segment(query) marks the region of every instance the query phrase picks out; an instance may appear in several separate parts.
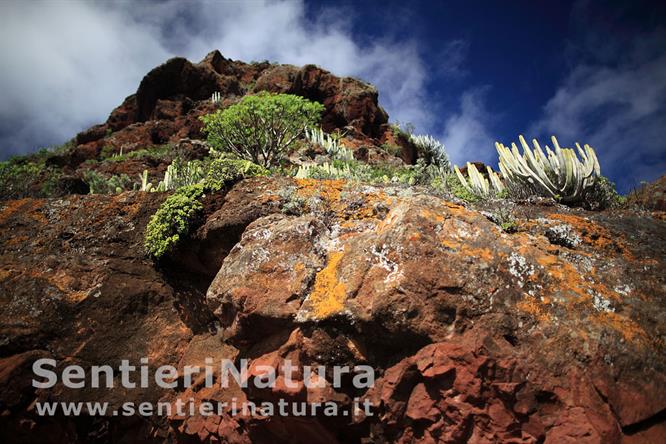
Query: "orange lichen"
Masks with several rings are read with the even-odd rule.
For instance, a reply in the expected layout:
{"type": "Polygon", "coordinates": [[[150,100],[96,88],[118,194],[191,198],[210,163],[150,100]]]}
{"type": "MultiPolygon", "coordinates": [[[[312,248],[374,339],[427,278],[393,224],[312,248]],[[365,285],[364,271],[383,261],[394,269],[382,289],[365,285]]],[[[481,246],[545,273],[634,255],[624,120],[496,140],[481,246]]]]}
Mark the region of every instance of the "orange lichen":
{"type": "Polygon", "coordinates": [[[620,252],[629,260],[635,259],[627,249],[621,237],[616,234],[611,233],[610,230],[597,223],[582,217],[568,214],[553,213],[548,216],[549,218],[559,220],[568,224],[581,236],[583,243],[597,249],[601,249],[620,252]]]}
{"type": "Polygon", "coordinates": [[[408,237],[409,241],[415,241],[420,239],[421,238],[421,234],[417,232],[414,232],[408,237]]]}
{"type": "Polygon", "coordinates": [[[382,204],[389,207],[393,205],[393,200],[386,195],[383,191],[379,191],[363,195],[365,201],[359,206],[352,206],[342,198],[341,194],[348,185],[346,181],[341,179],[333,180],[301,179],[296,179],[296,183],[298,187],[296,194],[303,199],[309,199],[313,197],[321,199],[325,207],[333,212],[336,217],[343,220],[360,220],[373,218],[377,218],[374,208],[377,204],[382,204]]]}
{"type": "Polygon", "coordinates": [[[644,342],[648,340],[648,336],[642,327],[630,318],[614,312],[599,312],[593,319],[602,325],[610,327],[620,333],[627,342],[644,342]]]}
{"type": "Polygon", "coordinates": [[[432,210],[427,208],[423,208],[420,213],[420,216],[428,220],[432,221],[436,223],[443,223],[446,219],[446,218],[444,214],[433,211],[432,210]]]}
{"type": "Polygon", "coordinates": [[[309,308],[310,313],[317,319],[321,319],[340,312],[343,310],[346,297],[346,285],[338,280],[338,268],[345,253],[339,251],[330,253],[327,266],[316,275],[314,286],[313,290],[308,299],[309,308]]]}
{"type": "Polygon", "coordinates": [[[3,223],[17,213],[25,214],[30,213],[32,217],[40,222],[47,222],[46,218],[41,214],[33,216],[37,208],[41,207],[43,200],[26,198],[24,199],[12,200],[4,202],[0,208],[0,223],[3,223]]]}
{"type": "Polygon", "coordinates": [[[550,317],[546,311],[544,305],[538,302],[537,298],[527,295],[523,299],[516,304],[516,307],[522,311],[531,315],[535,318],[541,322],[545,322],[549,321],[550,317]]]}
{"type": "MultiPolygon", "coordinates": [[[[518,309],[532,315],[540,321],[549,321],[552,317],[544,315],[556,305],[564,308],[567,316],[590,319],[594,324],[614,330],[623,336],[627,342],[644,342],[647,336],[644,330],[636,322],[629,318],[611,311],[599,310],[595,305],[596,298],[621,302],[621,297],[614,291],[608,288],[596,275],[596,269],[593,268],[583,275],[570,263],[557,256],[548,253],[539,248],[527,245],[522,245],[517,248],[521,255],[532,258],[547,274],[548,279],[544,281],[542,272],[529,275],[526,279],[542,286],[541,294],[549,295],[559,293],[564,297],[555,299],[551,297],[527,298],[517,304],[518,309]]],[[[581,337],[586,336],[583,331],[579,332],[581,337]]]]}
{"type": "Polygon", "coordinates": [[[487,262],[492,262],[495,256],[495,254],[488,248],[478,248],[470,247],[464,244],[462,245],[461,252],[462,254],[469,257],[472,257],[483,260],[487,262]]]}
{"type": "Polygon", "coordinates": [[[319,197],[327,201],[339,201],[341,192],[346,182],[340,179],[334,180],[301,179],[300,179],[295,179],[298,187],[297,194],[301,197],[307,198],[315,196],[319,197]]]}
{"type": "Polygon", "coordinates": [[[4,281],[11,276],[12,276],[12,274],[11,270],[5,269],[0,269],[0,282],[4,281]]]}

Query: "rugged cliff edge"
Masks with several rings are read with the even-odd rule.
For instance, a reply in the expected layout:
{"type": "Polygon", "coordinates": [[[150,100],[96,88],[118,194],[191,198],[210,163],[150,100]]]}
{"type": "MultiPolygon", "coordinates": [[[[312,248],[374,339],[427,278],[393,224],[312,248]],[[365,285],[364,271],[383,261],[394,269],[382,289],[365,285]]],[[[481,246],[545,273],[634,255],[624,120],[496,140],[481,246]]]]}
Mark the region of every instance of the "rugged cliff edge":
{"type": "MultiPolygon", "coordinates": [[[[339,180],[272,178],[247,178],[205,198],[205,210],[191,236],[167,262],[156,264],[146,256],[142,241],[148,220],[167,196],[163,193],[126,192],[112,196],[69,194],[49,199],[29,198],[0,201],[0,435],[5,442],[283,442],[307,443],[388,442],[640,443],[666,441],[666,274],[666,223],[661,212],[625,210],[590,212],[545,202],[513,204],[514,227],[509,233],[494,221],[492,203],[471,207],[416,187],[358,185],[339,180]],[[375,387],[360,391],[345,379],[342,387],[306,388],[301,373],[297,390],[278,384],[273,389],[203,387],[201,375],[190,388],[70,389],[60,383],[50,389],[32,388],[32,362],[46,356],[57,360],[60,369],[69,364],[118,366],[123,358],[135,362],[147,356],[151,369],[169,363],[182,371],[185,365],[204,365],[204,358],[250,360],[250,374],[288,358],[297,366],[370,365],[377,373],[375,387]],[[231,399],[331,401],[349,408],[354,397],[368,401],[373,414],[350,417],[269,417],[231,416],[228,411],[208,417],[45,417],[37,415],[35,401],[107,401],[116,409],[125,401],[222,401],[231,399]]],[[[400,162],[413,163],[413,147],[394,138],[373,87],[353,79],[340,79],[318,68],[233,62],[214,52],[198,64],[175,58],[152,71],[105,123],[78,135],[75,148],[50,160],[75,177],[84,168],[163,172],[163,160],[130,159],[120,162],[83,165],[108,146],[130,152],[148,144],[173,142],[196,157],[200,127],[197,116],[210,111],[210,94],[220,90],[229,102],[249,91],[268,90],[300,94],[325,104],[324,129],[346,128],[357,157],[370,161],[383,154],[377,147],[389,138],[401,147],[400,162]]],[[[646,207],[660,208],[661,197],[642,196],[646,207]]]]}

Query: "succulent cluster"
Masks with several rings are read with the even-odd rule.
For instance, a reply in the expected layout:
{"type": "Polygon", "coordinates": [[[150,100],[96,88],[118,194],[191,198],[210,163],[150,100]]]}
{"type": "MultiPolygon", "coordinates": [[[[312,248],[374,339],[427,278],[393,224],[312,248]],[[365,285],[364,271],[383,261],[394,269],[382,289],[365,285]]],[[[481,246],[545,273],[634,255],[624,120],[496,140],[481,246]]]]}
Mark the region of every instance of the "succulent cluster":
{"type": "Polygon", "coordinates": [[[595,184],[601,176],[599,163],[593,148],[587,144],[582,147],[576,142],[579,158],[572,148],[562,148],[555,137],[551,138],[554,150],[545,145],[545,153],[536,139],[533,139],[534,150],[530,148],[522,135],[519,138],[523,151],[522,155],[514,142],[510,149],[497,141],[496,146],[499,156],[499,169],[502,177],[487,166],[485,176],[471,163],[467,163],[467,179],[456,166],[454,169],[460,181],[466,189],[482,197],[494,196],[507,190],[511,195],[524,197],[533,195],[554,198],[563,203],[575,204],[583,202],[586,196],[595,188],[595,184]]]}
{"type": "Polygon", "coordinates": [[[425,163],[429,165],[435,165],[449,171],[451,168],[449,157],[443,144],[436,139],[429,135],[410,135],[410,141],[417,147],[418,153],[420,158],[424,159],[425,163]]]}
{"type": "Polygon", "coordinates": [[[459,180],[466,190],[481,197],[489,197],[503,192],[506,189],[504,185],[497,174],[488,165],[486,168],[487,177],[480,173],[473,163],[468,162],[466,166],[467,168],[467,180],[465,177],[457,166],[453,168],[459,180]]]}
{"type": "Polygon", "coordinates": [[[523,149],[523,155],[520,154],[516,144],[512,143],[511,150],[498,142],[496,146],[499,156],[499,168],[507,185],[512,191],[527,190],[531,194],[547,197],[553,197],[565,203],[581,202],[587,191],[591,190],[600,174],[600,167],[594,149],[586,144],[582,149],[579,143],[575,143],[580,159],[572,148],[561,148],[555,136],[551,137],[554,151],[545,145],[546,154],[541,148],[537,140],[533,139],[534,150],[530,149],[522,134],[519,139],[523,149]]]}
{"type": "Polygon", "coordinates": [[[305,130],[305,135],[307,140],[322,147],[333,160],[350,161],[354,159],[353,151],[341,145],[337,139],[330,135],[325,133],[321,128],[309,128],[305,130]]]}
{"type": "Polygon", "coordinates": [[[178,159],[176,159],[168,166],[163,179],[155,186],[149,182],[148,171],[144,170],[140,176],[141,186],[139,190],[149,192],[162,192],[175,190],[183,186],[192,185],[201,182],[205,176],[205,172],[204,167],[200,161],[190,161],[184,162],[178,159]]]}

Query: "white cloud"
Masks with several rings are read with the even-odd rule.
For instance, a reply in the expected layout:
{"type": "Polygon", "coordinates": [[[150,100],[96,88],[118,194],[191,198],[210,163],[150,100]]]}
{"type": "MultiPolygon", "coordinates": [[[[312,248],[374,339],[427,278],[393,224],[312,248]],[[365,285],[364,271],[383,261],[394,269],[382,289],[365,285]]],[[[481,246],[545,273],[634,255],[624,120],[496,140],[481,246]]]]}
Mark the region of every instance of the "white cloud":
{"type": "Polygon", "coordinates": [[[134,92],[142,76],[150,69],[173,55],[183,55],[196,62],[212,49],[219,49],[225,56],[246,61],[264,59],[298,65],[315,63],[339,75],[351,75],[374,83],[380,92],[380,101],[394,120],[413,123],[424,129],[431,123],[423,95],[426,70],[414,42],[383,40],[360,45],[350,31],[353,16],[336,10],[325,11],[313,21],[307,18],[303,1],[215,2],[183,2],[171,0],[157,3],[137,2],[97,3],[75,2],[1,2],[0,50],[3,55],[3,69],[0,73],[0,120],[0,149],[4,155],[13,152],[26,152],[35,149],[30,144],[45,140],[62,141],[89,125],[102,121],[124,97],[134,92]]]}
{"type": "Polygon", "coordinates": [[[608,62],[580,63],[571,71],[545,106],[543,116],[531,126],[530,134],[545,136],[555,134],[563,145],[571,145],[576,141],[588,143],[596,149],[604,173],[616,181],[625,191],[643,179],[651,180],[666,172],[666,163],[664,159],[666,134],[666,56],[663,52],[664,33],[658,33],[637,38],[632,46],[619,53],[614,63],[608,62]]]}
{"type": "Polygon", "coordinates": [[[151,33],[137,27],[127,26],[122,14],[81,2],[23,2],[19,3],[1,2],[0,51],[3,57],[3,67],[0,71],[0,120],[3,126],[0,147],[3,153],[32,151],[31,143],[44,140],[63,141],[89,124],[104,120],[109,111],[123,98],[135,90],[138,81],[148,68],[165,59],[167,54],[151,33]]]}
{"type": "Polygon", "coordinates": [[[484,98],[488,87],[469,90],[462,94],[460,104],[460,111],[447,119],[440,138],[444,143],[453,163],[461,166],[467,161],[480,161],[492,165],[496,163],[497,156],[494,147],[494,139],[489,135],[487,127],[491,120],[491,116],[485,111],[484,98]]]}

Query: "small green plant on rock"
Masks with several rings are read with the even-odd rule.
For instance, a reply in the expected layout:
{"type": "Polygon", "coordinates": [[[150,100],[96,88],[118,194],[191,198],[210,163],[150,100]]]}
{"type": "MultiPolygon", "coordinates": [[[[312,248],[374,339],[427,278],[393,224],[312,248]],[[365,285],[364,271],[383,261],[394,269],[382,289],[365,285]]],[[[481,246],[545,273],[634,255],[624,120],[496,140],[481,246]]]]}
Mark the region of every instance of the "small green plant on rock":
{"type": "Polygon", "coordinates": [[[157,259],[172,251],[182,237],[188,233],[193,219],[204,207],[200,200],[206,190],[203,183],[182,187],[164,201],[158,210],[151,218],[147,227],[144,245],[149,255],[157,259]]]}
{"type": "Polygon", "coordinates": [[[136,189],[137,185],[125,174],[118,175],[114,175],[110,177],[106,177],[93,170],[88,170],[83,173],[83,180],[88,185],[90,194],[116,194],[124,191],[136,189]]]}
{"type": "Polygon", "coordinates": [[[207,193],[220,191],[225,185],[237,180],[250,177],[269,175],[268,170],[251,162],[241,159],[217,158],[207,167],[205,177],[198,183],[186,185],[179,188],[165,200],[156,213],[151,217],[146,230],[144,245],[148,254],[156,260],[173,251],[175,247],[183,238],[187,236],[197,216],[203,208],[202,199],[207,193]]]}
{"type": "Polygon", "coordinates": [[[242,159],[217,158],[208,165],[205,180],[208,188],[218,190],[222,188],[225,183],[245,178],[261,176],[267,176],[271,173],[265,168],[252,162],[242,159]]]}
{"type": "Polygon", "coordinates": [[[471,203],[480,201],[481,197],[471,191],[463,185],[456,174],[449,174],[445,177],[444,184],[444,189],[454,196],[460,199],[471,203]]]}
{"type": "Polygon", "coordinates": [[[265,167],[278,165],[287,154],[293,142],[303,136],[306,127],[315,127],[318,123],[324,106],[301,97],[288,94],[272,94],[265,91],[254,95],[245,96],[239,103],[200,118],[204,123],[204,130],[208,136],[208,142],[213,150],[233,153],[239,157],[265,167]]]}

